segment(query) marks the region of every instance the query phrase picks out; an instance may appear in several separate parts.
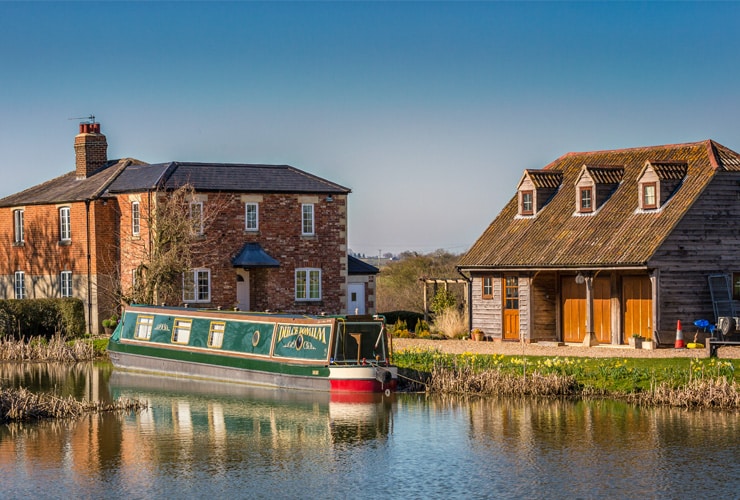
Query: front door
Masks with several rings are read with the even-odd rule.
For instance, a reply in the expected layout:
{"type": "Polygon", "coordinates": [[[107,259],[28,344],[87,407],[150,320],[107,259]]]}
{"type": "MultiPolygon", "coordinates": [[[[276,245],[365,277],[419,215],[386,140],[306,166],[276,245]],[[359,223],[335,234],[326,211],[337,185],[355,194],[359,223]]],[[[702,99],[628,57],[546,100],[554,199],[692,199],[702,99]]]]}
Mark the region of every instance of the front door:
{"type": "Polygon", "coordinates": [[[237,270],[237,285],[236,289],[237,295],[237,307],[242,311],[250,311],[250,298],[249,275],[249,271],[243,270],[237,270]]]}
{"type": "Polygon", "coordinates": [[[518,277],[514,276],[507,276],[503,278],[503,339],[508,340],[519,340],[519,304],[518,281],[518,277]]]}
{"type": "Polygon", "coordinates": [[[365,305],[365,283],[349,283],[347,288],[348,292],[348,299],[347,314],[366,314],[365,305]]]}
{"type": "Polygon", "coordinates": [[[634,334],[638,334],[645,338],[652,339],[652,292],[650,278],[646,276],[625,276],[623,280],[624,325],[624,337],[623,342],[627,343],[628,339],[634,334]]]}

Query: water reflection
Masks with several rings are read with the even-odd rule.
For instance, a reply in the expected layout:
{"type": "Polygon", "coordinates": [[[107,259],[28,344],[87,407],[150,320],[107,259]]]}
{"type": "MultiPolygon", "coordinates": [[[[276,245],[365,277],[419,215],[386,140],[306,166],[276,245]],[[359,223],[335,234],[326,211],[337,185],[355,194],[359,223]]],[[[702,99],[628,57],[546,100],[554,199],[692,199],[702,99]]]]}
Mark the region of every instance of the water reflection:
{"type": "Polygon", "coordinates": [[[369,496],[396,498],[680,498],[704,496],[708,491],[717,498],[737,498],[737,432],[740,427],[740,413],[637,408],[620,402],[481,398],[472,399],[403,394],[393,396],[333,397],[327,394],[277,390],[113,371],[109,365],[0,365],[2,382],[105,401],[119,396],[146,400],[149,409],[139,413],[92,415],[78,420],[0,425],[0,486],[3,497],[112,497],[154,498],[223,496],[261,498],[299,498],[369,496]]]}

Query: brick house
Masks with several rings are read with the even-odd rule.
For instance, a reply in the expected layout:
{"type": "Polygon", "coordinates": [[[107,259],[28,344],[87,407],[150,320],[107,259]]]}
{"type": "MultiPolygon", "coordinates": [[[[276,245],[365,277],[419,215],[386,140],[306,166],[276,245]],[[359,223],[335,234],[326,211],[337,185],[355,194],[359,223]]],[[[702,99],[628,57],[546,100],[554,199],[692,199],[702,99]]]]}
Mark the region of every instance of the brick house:
{"type": "Polygon", "coordinates": [[[101,320],[117,309],[119,293],[131,288],[150,242],[147,216],[165,194],[187,183],[195,189],[189,207],[192,216],[213,218],[198,239],[211,249],[206,260],[195,262],[192,270],[182,277],[180,305],[310,313],[346,313],[355,303],[349,304],[348,283],[362,282],[363,302],[359,309],[374,313],[374,273],[366,269],[359,279],[350,272],[347,251],[347,200],[350,189],[287,165],[224,164],[181,162],[149,164],[133,159],[107,160],[107,137],[100,132],[100,123],[83,123],[75,140],[76,170],[0,200],[0,233],[7,260],[0,263],[0,298],[80,297],[85,304],[89,331],[97,333],[101,320]]]}
{"type": "Polygon", "coordinates": [[[716,322],[708,277],[722,275],[729,277],[734,301],[740,298],[740,155],[711,140],[694,143],[605,151],[566,154],[540,170],[525,170],[513,197],[458,263],[458,269],[471,281],[471,327],[483,330],[487,337],[501,340],[548,341],[624,344],[634,334],[668,343],[674,340],[678,320],[689,325],[700,318],[716,322]]]}

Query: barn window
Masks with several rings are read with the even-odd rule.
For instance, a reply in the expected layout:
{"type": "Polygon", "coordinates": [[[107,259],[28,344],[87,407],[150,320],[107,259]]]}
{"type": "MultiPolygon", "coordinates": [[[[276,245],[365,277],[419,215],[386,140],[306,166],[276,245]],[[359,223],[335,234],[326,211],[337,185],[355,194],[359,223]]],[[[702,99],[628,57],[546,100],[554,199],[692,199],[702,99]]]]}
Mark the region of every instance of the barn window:
{"type": "Polygon", "coordinates": [[[588,213],[593,211],[593,187],[584,187],[579,189],[579,197],[580,203],[579,207],[581,213],[588,213]]]}
{"type": "Polygon", "coordinates": [[[489,276],[484,276],[482,280],[482,299],[493,299],[493,277],[489,276]]]}

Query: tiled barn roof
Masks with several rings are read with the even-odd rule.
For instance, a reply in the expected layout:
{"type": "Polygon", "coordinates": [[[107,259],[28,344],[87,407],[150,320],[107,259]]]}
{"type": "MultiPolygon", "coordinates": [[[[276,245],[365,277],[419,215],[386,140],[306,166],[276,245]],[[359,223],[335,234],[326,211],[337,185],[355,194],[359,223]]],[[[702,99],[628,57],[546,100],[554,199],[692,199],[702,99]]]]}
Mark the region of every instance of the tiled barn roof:
{"type": "Polygon", "coordinates": [[[558,191],[546,205],[533,217],[518,217],[517,195],[512,198],[458,263],[460,269],[531,269],[622,266],[644,266],[718,171],[740,171],[740,155],[712,140],[694,143],[605,151],[566,154],[548,165],[544,170],[562,172],[562,182],[558,191]],[[624,167],[623,181],[598,211],[587,216],[575,216],[575,185],[584,165],[619,165],[624,167]],[[688,165],[681,186],[661,210],[651,211],[638,210],[638,177],[647,162],[657,165],[688,165]]]}

